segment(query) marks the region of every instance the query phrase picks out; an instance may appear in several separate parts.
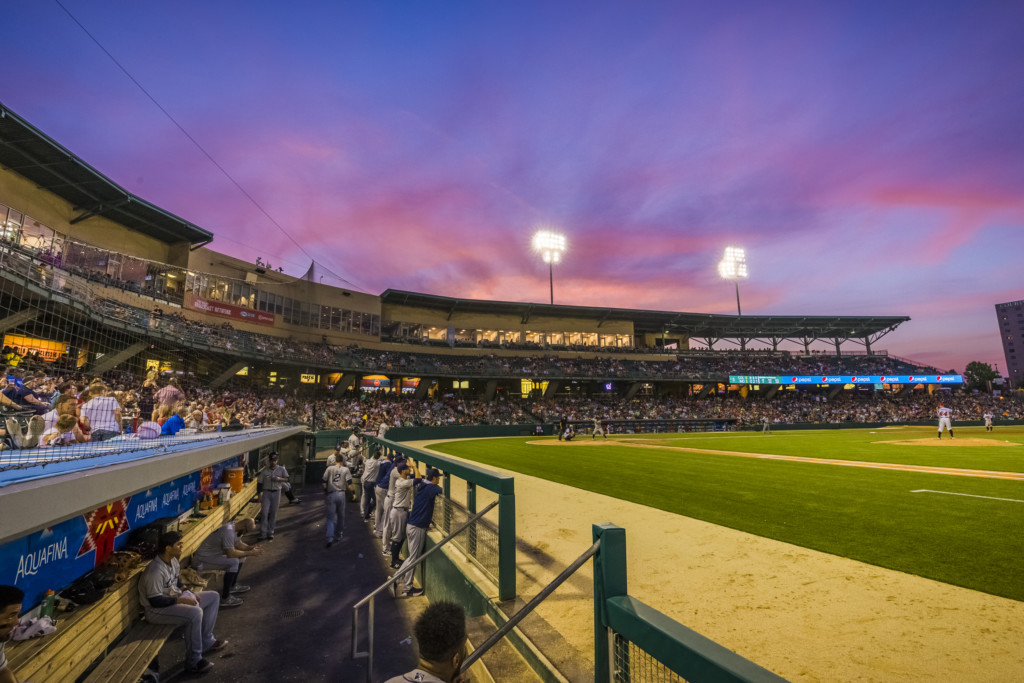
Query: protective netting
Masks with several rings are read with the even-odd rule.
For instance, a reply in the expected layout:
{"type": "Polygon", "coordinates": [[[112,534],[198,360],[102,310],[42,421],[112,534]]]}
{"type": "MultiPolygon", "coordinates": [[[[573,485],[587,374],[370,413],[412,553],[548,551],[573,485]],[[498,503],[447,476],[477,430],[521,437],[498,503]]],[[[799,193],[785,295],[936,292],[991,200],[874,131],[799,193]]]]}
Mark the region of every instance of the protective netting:
{"type": "MultiPolygon", "coordinates": [[[[498,526],[484,517],[473,522],[470,527],[454,538],[451,542],[476,563],[489,577],[493,581],[497,584],[499,573],[498,540],[499,536],[498,526]]],[[[446,535],[466,522],[474,514],[462,505],[443,496],[436,498],[433,519],[435,526],[446,535]]]]}
{"type": "Polygon", "coordinates": [[[685,683],[685,679],[674,672],[664,664],[636,645],[618,633],[611,632],[612,646],[612,682],[617,683],[685,683]]]}

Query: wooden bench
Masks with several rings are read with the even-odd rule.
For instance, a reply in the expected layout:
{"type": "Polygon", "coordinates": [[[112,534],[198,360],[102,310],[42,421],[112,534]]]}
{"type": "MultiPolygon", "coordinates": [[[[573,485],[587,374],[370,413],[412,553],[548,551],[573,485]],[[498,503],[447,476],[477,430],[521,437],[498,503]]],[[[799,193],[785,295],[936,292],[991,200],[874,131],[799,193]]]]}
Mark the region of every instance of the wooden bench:
{"type": "MultiPolygon", "coordinates": [[[[57,614],[57,631],[50,635],[22,642],[8,642],[6,650],[9,665],[18,679],[35,683],[65,683],[80,679],[98,658],[102,657],[116,643],[120,643],[106,658],[117,657],[112,663],[111,675],[103,678],[93,678],[95,671],[88,680],[115,680],[136,681],[172,631],[172,627],[147,624],[141,621],[142,612],[138,596],[138,581],[145,565],[136,569],[128,579],[110,588],[104,596],[94,604],[78,608],[71,614],[57,614]],[[138,634],[130,627],[140,623],[147,628],[138,634]],[[121,643],[127,641],[125,653],[116,653],[121,643]],[[146,653],[155,647],[152,656],[144,661],[146,653]],[[157,636],[162,632],[162,636],[157,646],[157,636]]],[[[253,480],[226,504],[210,510],[203,519],[191,520],[181,526],[184,546],[183,556],[192,554],[207,536],[240,512],[255,494],[257,484],[253,480]]]]}

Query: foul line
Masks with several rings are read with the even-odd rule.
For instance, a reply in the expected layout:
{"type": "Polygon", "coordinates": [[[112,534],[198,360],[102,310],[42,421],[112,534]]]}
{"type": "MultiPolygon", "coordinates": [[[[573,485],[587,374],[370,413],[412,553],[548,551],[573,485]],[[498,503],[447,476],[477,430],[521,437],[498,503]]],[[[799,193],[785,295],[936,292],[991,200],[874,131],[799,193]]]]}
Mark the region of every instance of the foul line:
{"type": "Polygon", "coordinates": [[[981,470],[931,466],[909,465],[903,464],[817,458],[708,449],[661,445],[625,440],[617,440],[617,444],[624,444],[637,447],[699,453],[807,463],[812,464],[821,464],[911,472],[1024,481],[1024,473],[981,470]]]}
{"type": "Polygon", "coordinates": [[[986,499],[1002,501],[1024,503],[1024,500],[1012,499],[986,496],[971,494],[921,489],[923,490],[912,490],[911,493],[931,493],[969,497],[981,498],[986,499]]]}

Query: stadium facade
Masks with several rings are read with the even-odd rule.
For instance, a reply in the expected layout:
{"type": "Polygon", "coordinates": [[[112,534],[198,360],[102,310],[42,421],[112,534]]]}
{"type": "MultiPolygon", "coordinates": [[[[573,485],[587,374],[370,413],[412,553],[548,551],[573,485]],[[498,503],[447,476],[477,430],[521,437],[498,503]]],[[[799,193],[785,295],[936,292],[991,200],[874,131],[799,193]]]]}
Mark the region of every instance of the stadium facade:
{"type": "Polygon", "coordinates": [[[262,366],[269,381],[325,373],[322,382],[343,388],[358,388],[366,373],[348,372],[316,353],[296,354],[292,346],[351,347],[401,353],[508,355],[538,353],[583,358],[599,354],[657,358],[695,346],[713,351],[760,349],[775,353],[788,346],[805,357],[825,345],[830,355],[884,355],[875,344],[910,318],[902,316],[739,316],[459,299],[390,289],[378,296],[320,283],[314,264],[302,279],[210,250],[213,234],[128,192],[10,110],[0,105],[0,236],[5,253],[5,343],[93,372],[150,367],[208,375],[209,381],[222,382],[250,366],[240,358],[248,347],[236,339],[218,339],[209,327],[226,324],[277,367],[262,366]],[[46,315],[32,314],[32,306],[42,307],[46,315]],[[171,316],[178,327],[159,324],[171,316]],[[182,335],[192,351],[181,351],[182,335]]]}

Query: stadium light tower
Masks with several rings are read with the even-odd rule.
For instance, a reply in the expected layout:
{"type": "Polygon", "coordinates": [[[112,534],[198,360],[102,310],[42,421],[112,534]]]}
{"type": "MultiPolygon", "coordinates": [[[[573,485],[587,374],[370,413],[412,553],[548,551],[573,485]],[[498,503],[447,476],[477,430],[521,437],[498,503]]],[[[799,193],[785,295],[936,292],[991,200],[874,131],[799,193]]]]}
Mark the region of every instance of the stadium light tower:
{"type": "Polygon", "coordinates": [[[740,304],[740,299],[738,287],[738,283],[739,279],[744,279],[748,277],[747,267],[745,257],[745,249],[736,247],[727,247],[722,260],[718,264],[719,275],[724,279],[733,281],[735,285],[736,293],[738,316],[742,315],[740,304]]]}
{"type": "Polygon", "coordinates": [[[539,253],[544,261],[549,265],[550,302],[553,306],[553,264],[559,263],[567,247],[567,241],[565,235],[549,230],[539,230],[533,234],[532,243],[533,249],[539,253]]]}

